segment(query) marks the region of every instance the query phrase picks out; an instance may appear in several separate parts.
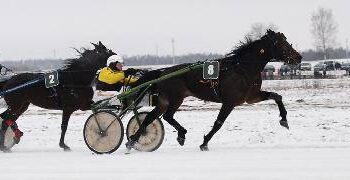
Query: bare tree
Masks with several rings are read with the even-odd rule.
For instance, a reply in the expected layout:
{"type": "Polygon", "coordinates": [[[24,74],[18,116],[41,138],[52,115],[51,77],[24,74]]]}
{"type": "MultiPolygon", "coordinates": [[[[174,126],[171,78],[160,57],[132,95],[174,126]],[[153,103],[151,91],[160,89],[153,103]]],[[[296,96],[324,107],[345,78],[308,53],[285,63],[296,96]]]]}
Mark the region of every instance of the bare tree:
{"type": "Polygon", "coordinates": [[[314,40],[314,44],[316,48],[316,50],[321,50],[325,59],[327,59],[327,49],[329,48],[333,48],[336,42],[337,25],[334,19],[333,14],[331,9],[326,9],[322,7],[321,7],[314,13],[313,13],[311,18],[312,26],[311,32],[313,36],[314,40]]]}
{"type": "Polygon", "coordinates": [[[261,38],[261,37],[265,35],[267,29],[270,29],[277,32],[278,28],[275,24],[271,23],[267,24],[267,25],[263,23],[257,22],[259,23],[253,23],[251,26],[251,30],[245,35],[248,37],[252,39],[252,40],[256,40],[261,38]]]}

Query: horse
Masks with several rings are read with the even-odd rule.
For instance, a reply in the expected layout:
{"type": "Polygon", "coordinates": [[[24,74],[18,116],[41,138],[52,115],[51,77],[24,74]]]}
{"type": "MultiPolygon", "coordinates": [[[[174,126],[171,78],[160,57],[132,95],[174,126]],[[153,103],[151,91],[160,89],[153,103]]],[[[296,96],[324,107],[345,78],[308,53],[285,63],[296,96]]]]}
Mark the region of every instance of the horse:
{"type": "MultiPolygon", "coordinates": [[[[30,87],[20,89],[14,92],[4,95],[5,101],[8,107],[0,116],[3,120],[0,136],[1,136],[0,148],[3,152],[7,150],[4,144],[4,134],[7,128],[11,127],[15,133],[15,142],[18,143],[23,133],[18,128],[16,121],[22,113],[23,113],[27,110],[29,105],[32,104],[47,109],[62,110],[61,137],[60,135],[59,147],[63,148],[64,151],[69,151],[70,147],[65,144],[64,140],[68,125],[69,119],[72,113],[77,110],[89,110],[93,101],[93,93],[92,83],[95,78],[97,71],[102,67],[106,66],[106,62],[109,57],[116,54],[112,50],[108,49],[100,42],[96,43],[98,44],[90,43],[94,45],[94,50],[84,49],[82,51],[76,50],[79,54],[79,57],[75,59],[68,59],[64,61],[64,66],[58,70],[58,77],[59,83],[57,86],[46,88],[43,80],[36,83],[30,87]]],[[[43,73],[22,73],[13,76],[0,84],[0,89],[4,91],[43,77],[43,73]]]]}
{"type": "MultiPolygon", "coordinates": [[[[212,128],[208,134],[204,136],[203,142],[200,146],[201,151],[209,151],[208,143],[216,132],[220,129],[226,119],[235,106],[241,105],[246,102],[250,104],[272,99],[277,103],[281,115],[280,125],[288,129],[289,127],[287,120],[287,112],[282,101],[282,96],[274,92],[261,91],[261,73],[268,62],[273,60],[284,62],[288,64],[297,64],[301,62],[302,56],[288,43],[286,38],[283,33],[267,30],[266,34],[259,39],[254,41],[246,37],[246,42],[242,42],[232,51],[222,58],[217,59],[220,68],[218,80],[203,80],[202,69],[196,69],[178,76],[165,80],[153,85],[151,90],[158,95],[157,104],[152,111],[148,113],[139,129],[134,135],[130,136],[129,141],[125,144],[128,150],[133,148],[148,125],[155,119],[160,116],[177,130],[178,134],[177,140],[180,145],[184,145],[187,130],[176,121],[173,117],[175,113],[183,101],[185,97],[192,96],[207,101],[217,102],[222,104],[221,108],[212,128]]],[[[144,75],[135,85],[141,84],[148,81],[183,68],[189,66],[188,63],[179,65],[160,70],[156,70],[144,75]]]]}

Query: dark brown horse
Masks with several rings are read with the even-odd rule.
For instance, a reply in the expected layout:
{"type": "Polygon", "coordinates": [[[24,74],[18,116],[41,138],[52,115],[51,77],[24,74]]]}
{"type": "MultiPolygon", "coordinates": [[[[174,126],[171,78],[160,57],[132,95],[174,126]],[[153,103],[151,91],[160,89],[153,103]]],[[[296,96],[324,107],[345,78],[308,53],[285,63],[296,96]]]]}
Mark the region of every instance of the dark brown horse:
{"type": "MultiPolygon", "coordinates": [[[[22,88],[14,92],[5,95],[4,98],[8,107],[8,109],[0,115],[3,120],[0,136],[1,136],[0,149],[3,150],[7,150],[4,146],[4,132],[9,126],[13,129],[19,141],[21,134],[16,134],[16,133],[21,133],[18,129],[16,122],[15,122],[22,113],[26,111],[29,105],[32,104],[47,109],[63,110],[61,129],[61,135],[59,143],[59,146],[65,150],[70,150],[69,146],[66,145],[64,141],[69,119],[72,113],[77,110],[89,110],[92,103],[93,94],[92,83],[95,77],[97,70],[105,66],[108,58],[115,53],[108,49],[100,42],[97,44],[93,44],[96,49],[90,50],[83,49],[85,51],[80,52],[80,57],[77,59],[70,59],[66,60],[66,67],[58,71],[59,85],[51,88],[46,88],[43,80],[36,83],[29,87],[22,88]]],[[[0,84],[0,89],[3,91],[13,88],[34,80],[43,78],[43,74],[39,73],[22,73],[14,76],[10,79],[0,84]]]]}
{"type": "MultiPolygon", "coordinates": [[[[254,41],[247,39],[247,42],[242,44],[226,56],[218,60],[220,64],[220,74],[218,80],[207,81],[203,81],[202,70],[200,69],[194,70],[167,80],[162,81],[153,87],[158,96],[158,104],[146,117],[140,128],[135,134],[131,136],[129,142],[125,143],[128,149],[132,149],[146,128],[153,120],[163,114],[163,119],[173,126],[178,132],[178,141],[180,145],[184,145],[185,137],[187,130],[183,127],[173,118],[174,114],[187,96],[193,96],[203,100],[217,102],[222,104],[219,114],[210,132],[204,136],[204,141],[200,148],[202,150],[208,150],[208,143],[214,134],[219,130],[234,107],[245,103],[254,103],[270,99],[275,100],[279,109],[281,118],[280,123],[284,127],[289,128],[286,116],[287,112],[282,102],[282,97],[276,93],[272,92],[261,91],[261,73],[266,64],[271,60],[280,61],[290,64],[296,64],[301,62],[302,57],[287,41],[283,33],[275,33],[274,31],[268,30],[266,34],[261,39],[254,41]]],[[[139,84],[188,66],[184,64],[165,69],[161,71],[155,71],[147,73],[139,80],[139,84]]]]}

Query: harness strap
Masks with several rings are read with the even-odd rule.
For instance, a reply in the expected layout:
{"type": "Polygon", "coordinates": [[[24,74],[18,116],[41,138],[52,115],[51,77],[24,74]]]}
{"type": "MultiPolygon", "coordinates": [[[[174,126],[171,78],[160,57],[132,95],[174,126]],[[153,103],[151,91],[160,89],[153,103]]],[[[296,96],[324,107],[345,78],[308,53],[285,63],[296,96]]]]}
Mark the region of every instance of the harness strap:
{"type": "Polygon", "coordinates": [[[219,79],[215,80],[211,79],[209,80],[201,80],[198,82],[205,84],[209,84],[209,86],[213,91],[213,92],[218,100],[220,101],[218,102],[222,102],[220,95],[221,94],[217,91],[220,90],[219,87],[219,79]]]}
{"type": "Polygon", "coordinates": [[[53,97],[55,100],[58,106],[58,107],[62,108],[62,103],[60,97],[58,96],[57,89],[54,87],[50,87],[49,89],[51,92],[52,94],[48,97],[53,97]]]}

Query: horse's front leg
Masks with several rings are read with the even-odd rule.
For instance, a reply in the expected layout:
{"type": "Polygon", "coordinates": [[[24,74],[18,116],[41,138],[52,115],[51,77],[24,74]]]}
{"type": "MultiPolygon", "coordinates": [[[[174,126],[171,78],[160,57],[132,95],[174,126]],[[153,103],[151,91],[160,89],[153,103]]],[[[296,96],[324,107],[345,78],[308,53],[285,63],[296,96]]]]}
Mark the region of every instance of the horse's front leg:
{"type": "Polygon", "coordinates": [[[64,143],[65,135],[67,130],[69,119],[72,113],[72,111],[68,110],[63,110],[62,120],[61,127],[61,135],[60,139],[59,146],[65,150],[63,151],[69,151],[71,150],[69,146],[68,146],[64,143]]]}
{"type": "Polygon", "coordinates": [[[272,99],[275,101],[278,106],[280,113],[281,118],[280,123],[280,125],[288,129],[289,129],[288,121],[287,120],[286,115],[287,117],[287,112],[284,105],[282,101],[282,96],[274,92],[260,91],[258,92],[253,94],[248,97],[247,102],[248,103],[250,104],[267,100],[272,99]]]}
{"type": "Polygon", "coordinates": [[[208,145],[207,145],[210,140],[213,136],[222,126],[224,122],[233,109],[234,107],[234,105],[232,104],[223,104],[221,108],[216,121],[215,121],[213,126],[211,130],[208,134],[204,136],[204,140],[202,145],[200,145],[200,149],[203,151],[208,151],[208,145]]]}

